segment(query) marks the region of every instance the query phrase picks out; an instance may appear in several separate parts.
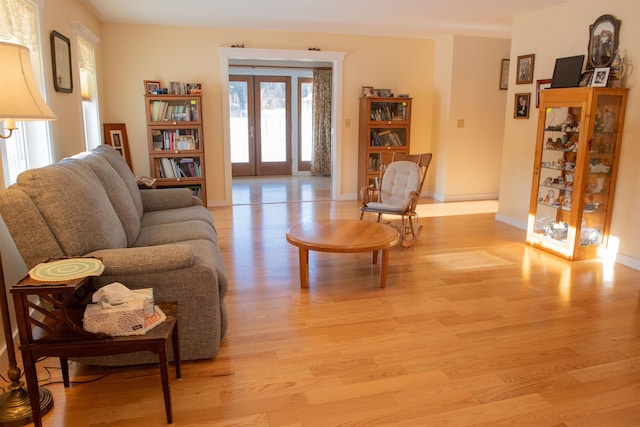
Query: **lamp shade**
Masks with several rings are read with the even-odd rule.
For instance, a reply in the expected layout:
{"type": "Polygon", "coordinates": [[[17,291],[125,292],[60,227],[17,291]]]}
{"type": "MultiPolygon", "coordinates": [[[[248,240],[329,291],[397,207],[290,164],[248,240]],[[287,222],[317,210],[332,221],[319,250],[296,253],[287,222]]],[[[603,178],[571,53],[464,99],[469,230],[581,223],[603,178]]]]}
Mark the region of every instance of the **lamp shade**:
{"type": "Polygon", "coordinates": [[[56,118],[40,94],[33,75],[30,59],[30,52],[26,47],[15,44],[0,42],[0,120],[18,121],[33,120],[51,120],[56,118]]]}

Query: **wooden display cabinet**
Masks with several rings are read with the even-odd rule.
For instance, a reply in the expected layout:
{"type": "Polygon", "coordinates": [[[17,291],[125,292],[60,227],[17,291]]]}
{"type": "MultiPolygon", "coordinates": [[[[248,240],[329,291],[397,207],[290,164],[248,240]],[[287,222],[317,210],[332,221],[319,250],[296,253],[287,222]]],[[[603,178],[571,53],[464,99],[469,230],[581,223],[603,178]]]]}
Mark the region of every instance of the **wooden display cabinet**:
{"type": "Polygon", "coordinates": [[[590,87],[548,89],[541,91],[541,96],[529,215],[526,240],[529,244],[571,260],[591,259],[599,256],[599,250],[607,247],[626,105],[627,89],[590,87]]]}
{"type": "Polygon", "coordinates": [[[412,98],[388,97],[370,97],[360,97],[359,127],[358,189],[367,186],[378,186],[379,172],[382,156],[394,153],[408,154],[410,149],[411,105],[412,98]]]}
{"type": "Polygon", "coordinates": [[[156,178],[156,187],[183,187],[191,189],[194,195],[200,198],[207,207],[203,128],[202,123],[201,94],[190,95],[145,95],[148,144],[151,177],[156,178]]]}

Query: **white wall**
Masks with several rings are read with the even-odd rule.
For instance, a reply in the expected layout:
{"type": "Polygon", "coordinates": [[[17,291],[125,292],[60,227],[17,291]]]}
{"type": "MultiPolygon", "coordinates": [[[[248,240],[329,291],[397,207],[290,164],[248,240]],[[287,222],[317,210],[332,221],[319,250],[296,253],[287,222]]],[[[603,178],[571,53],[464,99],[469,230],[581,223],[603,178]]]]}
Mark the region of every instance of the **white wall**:
{"type": "Polygon", "coordinates": [[[436,61],[436,89],[433,138],[434,156],[434,167],[432,173],[433,186],[429,188],[434,199],[448,201],[465,200],[498,199],[501,157],[507,92],[499,89],[501,59],[509,57],[510,40],[506,39],[455,36],[438,38],[436,61]]]}
{"type": "MultiPolygon", "coordinates": [[[[532,92],[532,104],[535,97],[535,80],[552,78],[556,58],[587,53],[589,26],[602,15],[611,14],[622,21],[619,38],[621,51],[625,51],[627,61],[632,63],[640,58],[640,2],[622,0],[598,1],[575,0],[549,9],[517,17],[514,21],[514,27],[511,48],[511,65],[501,170],[499,206],[497,219],[525,229],[528,215],[538,112],[532,107],[529,120],[514,120],[510,109],[515,93],[532,92]],[[526,85],[515,85],[515,60],[518,55],[535,54],[534,83],[526,85]]],[[[625,80],[625,86],[629,88],[626,116],[610,234],[620,239],[618,261],[640,269],[640,193],[637,188],[640,183],[640,146],[637,142],[640,129],[640,122],[634,119],[640,114],[640,72],[632,72],[625,80]]]]}

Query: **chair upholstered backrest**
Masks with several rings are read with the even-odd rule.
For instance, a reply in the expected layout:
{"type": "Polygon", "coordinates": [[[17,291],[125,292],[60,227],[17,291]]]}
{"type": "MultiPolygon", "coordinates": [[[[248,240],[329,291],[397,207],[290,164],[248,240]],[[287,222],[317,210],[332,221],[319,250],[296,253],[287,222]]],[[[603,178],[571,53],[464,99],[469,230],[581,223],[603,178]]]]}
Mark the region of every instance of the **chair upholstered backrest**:
{"type": "Polygon", "coordinates": [[[420,168],[418,164],[414,162],[402,160],[391,162],[384,173],[381,185],[381,202],[386,204],[406,207],[409,203],[409,197],[412,191],[419,191],[421,179],[420,174],[420,168]]]}

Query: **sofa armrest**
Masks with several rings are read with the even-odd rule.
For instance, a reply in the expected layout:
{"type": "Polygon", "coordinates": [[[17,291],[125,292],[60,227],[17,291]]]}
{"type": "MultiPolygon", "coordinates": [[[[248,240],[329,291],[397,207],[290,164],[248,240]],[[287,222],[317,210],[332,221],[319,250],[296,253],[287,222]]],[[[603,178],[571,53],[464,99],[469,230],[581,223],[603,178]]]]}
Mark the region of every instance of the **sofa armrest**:
{"type": "Polygon", "coordinates": [[[196,197],[192,193],[188,188],[162,188],[161,189],[141,190],[140,191],[143,204],[143,211],[147,212],[160,210],[173,209],[198,205],[202,205],[202,202],[196,197]]]}
{"type": "Polygon", "coordinates": [[[191,245],[186,244],[169,244],[163,245],[144,247],[127,248],[107,249],[94,251],[84,256],[92,256],[101,259],[105,267],[104,276],[115,276],[147,274],[171,271],[190,267],[194,261],[194,256],[191,245]]]}

